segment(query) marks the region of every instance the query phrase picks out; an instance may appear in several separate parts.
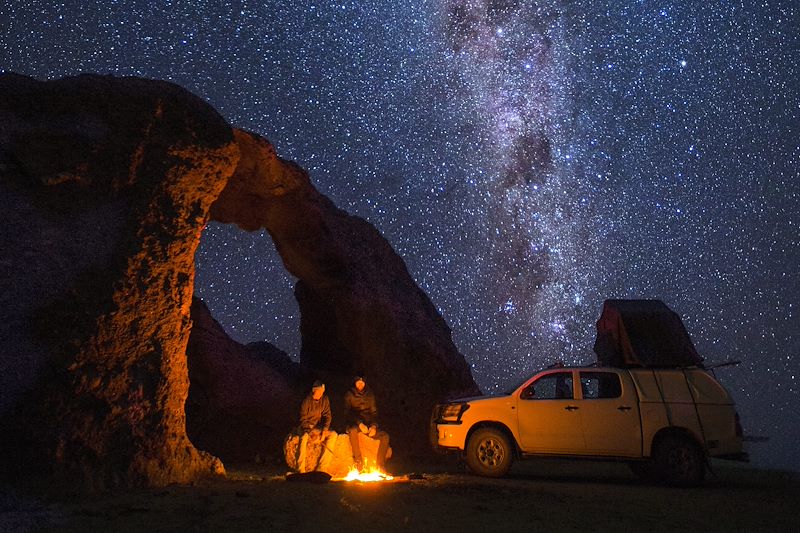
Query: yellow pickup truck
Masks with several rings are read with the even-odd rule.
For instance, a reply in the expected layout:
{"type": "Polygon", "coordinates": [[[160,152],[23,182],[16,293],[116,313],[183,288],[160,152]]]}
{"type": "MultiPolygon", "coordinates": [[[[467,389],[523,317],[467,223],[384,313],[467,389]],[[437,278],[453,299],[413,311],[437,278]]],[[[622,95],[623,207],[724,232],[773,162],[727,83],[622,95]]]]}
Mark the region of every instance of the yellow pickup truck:
{"type": "Polygon", "coordinates": [[[628,462],[636,474],[673,485],[692,486],[702,484],[708,457],[747,460],[742,445],[742,431],[732,398],[726,389],[706,370],[698,367],[659,369],[586,366],[553,368],[539,372],[501,396],[460,399],[434,407],[433,420],[438,447],[463,453],[470,470],[480,475],[498,477],[506,475],[514,459],[537,456],[613,459],[628,462]]]}

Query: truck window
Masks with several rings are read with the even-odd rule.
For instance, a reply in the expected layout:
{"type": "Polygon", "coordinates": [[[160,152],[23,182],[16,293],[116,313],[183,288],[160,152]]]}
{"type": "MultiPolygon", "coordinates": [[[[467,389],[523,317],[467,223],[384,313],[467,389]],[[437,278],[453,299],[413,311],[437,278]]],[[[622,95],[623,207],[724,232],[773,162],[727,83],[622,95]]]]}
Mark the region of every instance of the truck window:
{"type": "Polygon", "coordinates": [[[522,391],[520,397],[523,399],[543,400],[564,399],[573,399],[573,389],[572,376],[571,372],[558,372],[543,376],[531,384],[522,391]]]}
{"type": "Polygon", "coordinates": [[[594,399],[617,398],[621,396],[621,386],[619,377],[616,373],[608,372],[580,372],[580,381],[584,399],[594,399]]]}

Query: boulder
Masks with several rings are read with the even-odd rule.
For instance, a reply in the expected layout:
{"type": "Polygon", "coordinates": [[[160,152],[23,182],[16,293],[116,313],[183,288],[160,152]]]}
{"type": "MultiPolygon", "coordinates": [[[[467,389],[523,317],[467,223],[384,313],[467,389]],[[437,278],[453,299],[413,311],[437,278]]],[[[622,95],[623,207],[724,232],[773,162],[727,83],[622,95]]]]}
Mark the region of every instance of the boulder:
{"type": "MultiPolygon", "coordinates": [[[[355,467],[352,456],[352,449],[348,433],[337,433],[335,443],[331,451],[333,458],[324,471],[336,479],[344,478],[355,467]]],[[[359,444],[364,464],[363,471],[369,471],[377,465],[377,455],[380,441],[371,438],[360,432],[359,437],[359,444]]],[[[287,466],[293,470],[299,470],[298,458],[299,456],[298,449],[300,441],[300,436],[294,434],[290,434],[285,437],[283,449],[287,466]]],[[[307,445],[306,463],[305,468],[306,472],[315,470],[319,464],[321,456],[324,450],[322,440],[318,438],[310,438],[307,445]]],[[[391,446],[387,453],[387,460],[393,456],[391,446]]]]}

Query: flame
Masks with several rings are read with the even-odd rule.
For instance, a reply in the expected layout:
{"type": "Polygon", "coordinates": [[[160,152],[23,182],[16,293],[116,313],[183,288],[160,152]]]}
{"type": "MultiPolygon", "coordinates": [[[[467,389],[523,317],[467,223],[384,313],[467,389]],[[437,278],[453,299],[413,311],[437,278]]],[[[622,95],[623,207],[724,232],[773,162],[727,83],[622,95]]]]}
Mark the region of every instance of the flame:
{"type": "Polygon", "coordinates": [[[387,474],[377,469],[373,468],[361,472],[353,467],[343,479],[347,481],[376,482],[393,480],[393,476],[387,474]]]}

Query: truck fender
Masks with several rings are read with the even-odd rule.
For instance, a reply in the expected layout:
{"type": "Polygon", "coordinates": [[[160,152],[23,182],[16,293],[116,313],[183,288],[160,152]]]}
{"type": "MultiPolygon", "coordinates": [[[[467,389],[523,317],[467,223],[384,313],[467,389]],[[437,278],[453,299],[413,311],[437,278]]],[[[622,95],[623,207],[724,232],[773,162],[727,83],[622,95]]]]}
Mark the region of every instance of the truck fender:
{"type": "Polygon", "coordinates": [[[688,428],[676,426],[668,426],[670,427],[665,427],[656,432],[649,446],[647,457],[652,457],[653,451],[656,447],[659,441],[668,436],[672,436],[672,435],[690,439],[697,444],[707,457],[707,451],[701,439],[690,430],[688,428]]]}
{"type": "Polygon", "coordinates": [[[505,423],[497,421],[481,421],[471,426],[466,437],[464,445],[464,450],[466,450],[470,439],[474,432],[481,428],[490,427],[496,428],[502,431],[506,435],[513,447],[516,458],[519,458],[520,454],[520,449],[516,439],[512,432],[505,423]]]}

